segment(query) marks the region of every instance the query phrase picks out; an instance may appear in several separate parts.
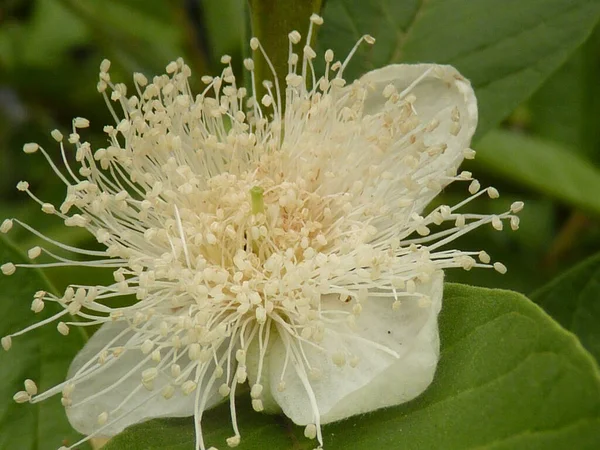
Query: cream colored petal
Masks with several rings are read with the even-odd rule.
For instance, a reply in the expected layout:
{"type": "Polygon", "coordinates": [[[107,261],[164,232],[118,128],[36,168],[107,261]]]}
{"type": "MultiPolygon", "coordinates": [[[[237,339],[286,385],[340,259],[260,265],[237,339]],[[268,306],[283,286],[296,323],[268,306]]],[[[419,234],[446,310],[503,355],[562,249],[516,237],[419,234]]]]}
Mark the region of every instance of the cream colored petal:
{"type": "MultiPolygon", "coordinates": [[[[113,436],[129,426],[149,419],[161,417],[181,417],[194,415],[194,393],[187,396],[182,394],[181,389],[176,389],[173,397],[167,400],[161,395],[162,389],[172,381],[168,364],[165,370],[159,371],[152,392],[142,387],[117,411],[110,413],[133,391],[139,387],[143,371],[156,366],[156,362],[148,361],[128,374],[148,356],[137,350],[123,352],[109,368],[106,362],[107,370],[97,371],[88,379],[77,384],[71,396],[73,406],[66,409],[68,419],[74,428],[84,434],[90,434],[101,428],[98,436],[113,436]],[[115,386],[90,401],[76,407],[77,403],[111,386],[115,386]],[[104,428],[98,421],[98,417],[105,412],[109,412],[104,428]],[[111,424],[112,419],[117,419],[121,414],[123,417],[111,424]]],[[[127,325],[122,322],[104,324],[86,344],[73,361],[69,370],[68,378],[72,378],[77,371],[90,360],[97,360],[98,355],[109,342],[127,329],[127,325]]],[[[128,331],[110,347],[125,345],[134,334],[128,331]]],[[[217,403],[221,398],[216,391],[217,387],[213,387],[214,392],[210,395],[208,407],[217,403]]],[[[190,360],[182,358],[180,364],[184,367],[190,360]]]]}
{"type": "MultiPolygon", "coordinates": [[[[422,134],[425,145],[429,147],[441,145],[448,146],[442,154],[428,160],[411,172],[414,180],[421,181],[433,175],[441,182],[439,188],[428,189],[415,199],[415,211],[420,212],[435,197],[449,181],[442,180],[442,176],[456,171],[463,159],[463,151],[468,148],[476,129],[478,118],[477,102],[471,84],[454,67],[446,65],[424,64],[409,65],[395,64],[369,72],[359,79],[361,83],[368,85],[368,94],[364,104],[364,114],[376,114],[382,111],[387,100],[382,93],[388,85],[394,86],[398,94],[406,99],[412,94],[415,98],[413,107],[422,125],[430,124],[435,120],[440,122],[435,129],[422,134]]],[[[397,166],[388,169],[392,174],[406,176],[407,170],[401,159],[396,159],[397,166]]],[[[395,148],[392,144],[391,151],[402,152],[406,145],[406,140],[400,132],[393,137],[398,143],[395,148]]]]}
{"type": "MultiPolygon", "coordinates": [[[[327,354],[306,345],[303,350],[312,367],[316,368],[322,373],[318,380],[310,380],[310,388],[314,395],[322,423],[336,421],[350,416],[409,401],[424,391],[432,381],[439,355],[439,343],[437,317],[441,307],[444,274],[440,271],[433,276],[432,281],[419,287],[419,292],[429,295],[431,302],[427,305],[420,304],[417,299],[406,299],[397,311],[391,309],[393,298],[370,298],[364,302],[363,310],[357,321],[355,331],[343,324],[329,327],[321,344],[326,350],[327,354]],[[344,349],[348,352],[346,365],[340,367],[333,363],[331,355],[344,349]],[[367,342],[371,341],[397,353],[397,358],[367,342]],[[350,364],[352,356],[358,357],[358,365],[352,368],[350,364]]],[[[291,361],[283,377],[286,387],[281,392],[276,388],[282,373],[286,350],[283,339],[278,339],[269,351],[269,378],[271,394],[286,415],[296,423],[302,425],[316,422],[307,390],[291,361]]],[[[340,306],[338,299],[337,304],[325,304],[323,309],[347,309],[340,306]]]]}

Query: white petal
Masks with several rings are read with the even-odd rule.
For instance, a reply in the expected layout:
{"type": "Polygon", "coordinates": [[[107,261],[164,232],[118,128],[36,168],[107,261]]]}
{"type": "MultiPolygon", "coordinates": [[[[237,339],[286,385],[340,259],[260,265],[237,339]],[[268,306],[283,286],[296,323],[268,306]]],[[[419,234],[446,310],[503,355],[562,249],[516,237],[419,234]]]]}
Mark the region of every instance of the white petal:
{"type": "Polygon", "coordinates": [[[270,369],[271,359],[269,355],[273,349],[274,343],[279,340],[277,333],[271,333],[269,346],[263,361],[260,380],[258,380],[258,369],[260,356],[258,339],[254,339],[250,344],[248,348],[246,361],[247,367],[248,383],[251,388],[255,383],[259,383],[263,385],[263,390],[260,399],[262,401],[264,413],[279,413],[281,409],[271,392],[271,383],[275,383],[275,390],[278,379],[270,380],[270,369]]]}
{"type": "MultiPolygon", "coordinates": [[[[113,436],[129,426],[152,418],[193,416],[194,412],[194,394],[184,396],[180,389],[176,389],[173,397],[167,400],[161,394],[162,389],[173,380],[168,372],[168,364],[164,372],[160,371],[154,382],[154,389],[150,391],[143,387],[117,412],[111,413],[132,391],[140,386],[141,375],[144,370],[156,366],[155,362],[149,361],[124,379],[122,383],[107,392],[80,406],[76,406],[77,403],[115,384],[147,356],[138,350],[130,350],[123,353],[107,370],[96,373],[88,379],[77,384],[71,396],[73,406],[66,409],[68,419],[74,428],[84,434],[90,434],[102,427],[99,436],[113,436]],[[110,412],[106,425],[102,426],[98,423],[98,416],[105,412],[110,412]],[[122,413],[129,414],[111,424],[122,413]]],[[[74,359],[69,369],[69,379],[88,361],[97,359],[98,355],[107,344],[127,328],[127,324],[122,322],[104,324],[92,337],[74,359]]],[[[221,398],[214,387],[208,402],[207,408],[217,403],[221,398]]],[[[133,334],[128,333],[110,347],[124,345],[133,334]]],[[[190,360],[182,358],[180,363],[183,368],[190,360]]]]}
{"type": "MultiPolygon", "coordinates": [[[[454,68],[448,65],[420,64],[414,65],[396,64],[368,72],[359,81],[372,86],[365,101],[365,114],[375,114],[383,109],[386,99],[381,92],[387,85],[392,84],[399,94],[408,88],[417,80],[422,79],[405,94],[415,96],[414,108],[422,124],[430,123],[434,118],[439,120],[439,126],[424,136],[426,146],[444,144],[448,146],[445,152],[437,157],[427,165],[427,172],[438,172],[443,175],[449,170],[456,170],[463,159],[463,151],[468,148],[477,125],[478,115],[476,98],[470,83],[454,68]],[[455,136],[452,131],[453,123],[453,109],[459,112],[459,131],[455,136]]],[[[416,210],[421,211],[442,189],[429,191],[417,199],[416,210]]],[[[419,179],[426,173],[420,168],[415,177],[419,179]]],[[[394,168],[390,168],[391,173],[398,173],[394,168]]]]}
{"type": "MultiPolygon", "coordinates": [[[[391,309],[392,299],[370,297],[364,305],[353,332],[346,326],[337,325],[329,328],[321,345],[329,352],[338,351],[343,345],[359,358],[359,364],[353,368],[349,364],[339,367],[333,363],[331,357],[307,345],[303,346],[305,353],[312,366],[318,368],[323,374],[319,380],[311,380],[310,384],[315,396],[322,423],[327,423],[383,407],[399,404],[410,400],[421,394],[432,381],[439,355],[439,341],[437,319],[441,306],[443,283],[443,275],[440,270],[427,285],[420,285],[419,292],[430,295],[431,303],[425,307],[419,305],[417,299],[407,299],[397,311],[391,309]],[[369,340],[395,351],[399,357],[393,356],[369,344],[364,341],[369,340]],[[343,332],[363,339],[339,335],[343,332]]],[[[290,364],[283,378],[287,388],[281,393],[276,388],[280,378],[285,357],[285,347],[280,339],[274,342],[269,354],[269,372],[271,393],[286,415],[300,426],[315,422],[309,396],[300,378],[290,364]]],[[[337,301],[336,309],[342,309],[337,301]]]]}

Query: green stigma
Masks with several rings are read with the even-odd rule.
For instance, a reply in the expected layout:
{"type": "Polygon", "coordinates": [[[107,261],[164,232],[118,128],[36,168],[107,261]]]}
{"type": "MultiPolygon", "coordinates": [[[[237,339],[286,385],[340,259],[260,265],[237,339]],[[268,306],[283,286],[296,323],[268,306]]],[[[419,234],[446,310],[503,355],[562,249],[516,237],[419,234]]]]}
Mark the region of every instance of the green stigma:
{"type": "Polygon", "coordinates": [[[264,196],[263,198],[264,189],[259,186],[255,186],[250,189],[252,212],[254,214],[264,213],[264,196]]]}

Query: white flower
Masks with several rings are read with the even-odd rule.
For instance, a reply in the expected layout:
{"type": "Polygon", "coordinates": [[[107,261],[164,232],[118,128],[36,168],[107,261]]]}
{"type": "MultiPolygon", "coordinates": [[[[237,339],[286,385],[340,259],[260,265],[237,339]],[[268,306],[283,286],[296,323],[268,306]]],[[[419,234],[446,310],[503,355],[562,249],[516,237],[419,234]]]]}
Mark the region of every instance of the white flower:
{"type": "MultiPolygon", "coordinates": [[[[441,307],[443,268],[505,267],[484,253],[447,249],[449,242],[487,222],[500,229],[504,218],[516,229],[520,202],[500,216],[462,214],[457,211],[479,195],[499,196],[494,188],[482,190],[469,173],[456,174],[463,157],[474,155],[468,147],[477,123],[476,99],[469,83],[453,67],[434,65],[393,65],[372,71],[348,86],[342,75],[354,50],[344,62],[336,62],[330,49],[325,54],[325,74],[313,77],[315,52],[308,45],[316,15],[300,57],[293,51],[301,36],[290,32],[290,64],[285,87],[272,80],[264,83],[266,95],[258,102],[238,85],[227,56],[220,77],[202,77],[207,89],[194,98],[188,84],[190,69],[180,60],[167,65],[167,74],[149,81],[141,74],[134,74],[135,93],[128,96],[125,85],[111,82],[108,60],[102,63],[98,87],[116,121],[105,129],[110,145],[94,151],[78,134],[90,122],[76,117],[68,141],[76,147],[77,170],[69,166],[61,132],[51,132],[60,145],[66,172],[58,169],[49,155],[36,144],[25,144],[25,153],[41,152],[68,190],[60,208],[36,198],[25,181],[17,186],[40,204],[43,211],[60,217],[67,226],[86,227],[106,249],[102,251],[76,249],[52,240],[16,219],[5,220],[0,230],[7,233],[16,222],[60,249],[78,254],[84,259],[75,261],[35,246],[28,256],[52,258],[54,262],[2,265],[5,276],[21,267],[80,266],[114,269],[114,283],[107,286],[82,286],[75,282],[61,297],[45,292],[37,292],[31,309],[39,313],[48,301],[60,304],[63,312],[1,340],[8,351],[13,337],[55,320],[60,334],[67,335],[71,326],[103,324],[72,362],[66,382],[40,394],[31,379],[14,400],[37,402],[60,392],[72,426],[88,436],[110,436],[135,423],[154,417],[195,415],[197,446],[205,450],[200,423],[204,411],[228,397],[231,406],[233,435],[227,442],[234,447],[240,440],[235,411],[235,394],[247,380],[254,409],[281,410],[322,445],[321,424],[413,399],[426,389],[434,377],[439,351],[437,317],[441,307]],[[471,196],[456,206],[440,206],[424,215],[425,206],[454,180],[469,180],[471,196]],[[114,306],[115,298],[135,296],[128,306],[114,306]],[[444,221],[452,224],[434,232],[444,221]]],[[[244,62],[252,77],[252,92],[258,92],[251,59],[244,62]]],[[[266,57],[257,39],[250,46],[266,57]]]]}

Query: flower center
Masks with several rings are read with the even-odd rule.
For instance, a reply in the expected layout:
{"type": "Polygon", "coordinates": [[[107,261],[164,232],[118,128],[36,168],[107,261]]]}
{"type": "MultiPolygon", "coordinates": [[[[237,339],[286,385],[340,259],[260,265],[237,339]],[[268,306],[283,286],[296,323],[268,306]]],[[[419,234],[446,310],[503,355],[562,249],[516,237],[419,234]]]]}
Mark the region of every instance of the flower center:
{"type": "MultiPolygon", "coordinates": [[[[240,268],[239,261],[240,255],[249,260],[256,270],[263,271],[274,254],[286,255],[295,262],[301,262],[314,257],[327,246],[329,242],[342,234],[344,220],[337,220],[332,209],[338,206],[334,196],[325,198],[309,190],[303,180],[277,182],[268,176],[256,181],[251,174],[233,175],[226,172],[209,179],[205,189],[194,190],[181,202],[178,198],[176,220],[165,222],[163,227],[153,228],[146,233],[154,244],[159,244],[166,249],[173,247],[176,263],[193,270],[210,265],[227,269],[232,276],[240,268]]],[[[175,206],[161,202],[160,208],[169,209],[175,206]]]]}

